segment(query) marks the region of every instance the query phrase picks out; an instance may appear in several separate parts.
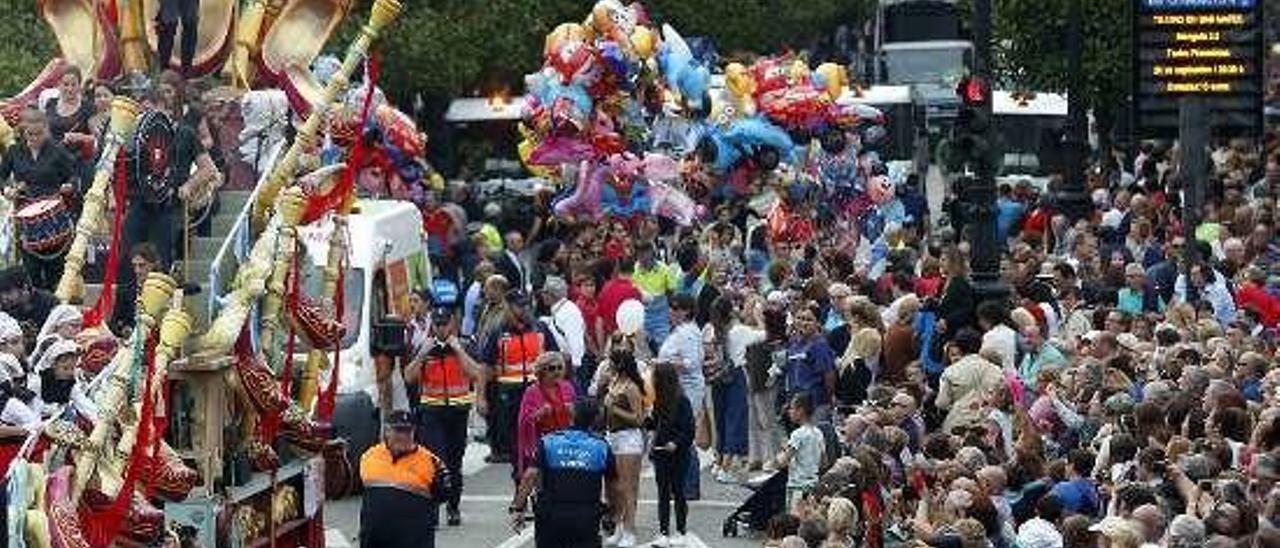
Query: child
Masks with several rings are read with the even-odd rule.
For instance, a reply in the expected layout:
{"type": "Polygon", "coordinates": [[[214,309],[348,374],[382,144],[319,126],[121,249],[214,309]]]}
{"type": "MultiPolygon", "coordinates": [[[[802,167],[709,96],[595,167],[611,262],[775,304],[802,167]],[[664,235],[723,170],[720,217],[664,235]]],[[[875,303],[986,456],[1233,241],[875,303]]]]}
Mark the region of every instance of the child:
{"type": "Polygon", "coordinates": [[[788,408],[789,419],[795,424],[799,425],[790,435],[786,445],[778,457],[779,468],[788,468],[787,497],[787,508],[793,511],[805,492],[817,483],[819,470],[824,452],[825,443],[822,432],[813,423],[813,403],[809,393],[801,393],[793,397],[788,408]]]}

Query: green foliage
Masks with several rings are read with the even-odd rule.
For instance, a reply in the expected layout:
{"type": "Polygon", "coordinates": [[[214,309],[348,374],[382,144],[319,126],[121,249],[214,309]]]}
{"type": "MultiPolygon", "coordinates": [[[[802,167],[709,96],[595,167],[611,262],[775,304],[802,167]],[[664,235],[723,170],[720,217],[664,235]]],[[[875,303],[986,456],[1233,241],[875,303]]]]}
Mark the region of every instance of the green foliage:
{"type": "Polygon", "coordinates": [[[11,96],[24,88],[56,53],[57,44],[43,19],[37,13],[35,0],[0,0],[0,13],[4,13],[6,17],[0,18],[0,98],[11,96]]]}
{"type": "MultiPolygon", "coordinates": [[[[560,23],[585,20],[593,2],[578,0],[488,0],[482,3],[471,0],[446,0],[429,2],[406,2],[406,10],[378,47],[384,60],[383,87],[399,98],[419,91],[429,96],[468,95],[502,89],[521,90],[521,76],[540,66],[544,36],[560,23]]],[[[731,3],[720,0],[655,0],[643,2],[655,23],[669,22],[685,36],[708,36],[714,39],[722,53],[745,51],[767,53],[789,48],[800,50],[841,23],[855,24],[870,11],[870,0],[812,0],[787,4],[771,0],[743,0],[731,3]]],[[[333,40],[336,49],[348,43],[367,13],[368,0],[361,0],[339,36],[333,40]]]]}
{"type": "Polygon", "coordinates": [[[1129,0],[993,0],[995,69],[1005,85],[1043,91],[1065,91],[1068,85],[1067,56],[1067,25],[1070,1],[1082,1],[1083,41],[1083,64],[1085,97],[1091,107],[1108,110],[1116,108],[1128,94],[1132,65],[1131,42],[1131,4],[1129,0]]]}

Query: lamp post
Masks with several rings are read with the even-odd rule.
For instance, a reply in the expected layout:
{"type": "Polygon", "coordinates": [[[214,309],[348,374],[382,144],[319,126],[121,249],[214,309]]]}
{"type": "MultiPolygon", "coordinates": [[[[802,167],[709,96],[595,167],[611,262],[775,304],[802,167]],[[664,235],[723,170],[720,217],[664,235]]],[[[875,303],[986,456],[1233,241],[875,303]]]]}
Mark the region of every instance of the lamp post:
{"type": "Polygon", "coordinates": [[[1001,245],[997,240],[996,217],[995,160],[991,144],[994,142],[991,124],[992,106],[991,95],[991,0],[973,0],[973,34],[975,51],[973,76],[963,81],[957,91],[961,95],[963,120],[957,125],[961,132],[961,143],[967,161],[965,194],[973,226],[971,268],[973,285],[979,302],[990,300],[1006,300],[1010,292],[1008,285],[1001,279],[1000,264],[1001,245]]]}
{"type": "Polygon", "coordinates": [[[1063,143],[1063,163],[1064,175],[1061,188],[1055,191],[1055,202],[1058,209],[1074,222],[1087,215],[1089,211],[1089,200],[1085,187],[1085,162],[1087,142],[1087,121],[1082,81],[1084,77],[1082,66],[1083,45],[1082,32],[1082,0],[1069,0],[1067,39],[1068,53],[1068,115],[1066,133],[1063,143]]]}

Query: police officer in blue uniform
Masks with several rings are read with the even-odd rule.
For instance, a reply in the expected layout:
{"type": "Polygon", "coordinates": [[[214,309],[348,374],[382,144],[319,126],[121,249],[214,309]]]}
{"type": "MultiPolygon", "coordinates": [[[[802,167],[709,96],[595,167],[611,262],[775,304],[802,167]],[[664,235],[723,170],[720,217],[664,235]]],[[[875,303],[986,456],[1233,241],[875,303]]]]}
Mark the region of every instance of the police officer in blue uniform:
{"type": "Polygon", "coordinates": [[[606,441],[589,430],[596,420],[599,410],[594,402],[583,400],[574,405],[574,421],[571,429],[551,433],[541,438],[533,464],[524,472],[509,510],[513,528],[518,531],[523,525],[523,515],[530,495],[537,489],[534,517],[536,547],[541,548],[600,548],[599,522],[604,509],[601,499],[605,480],[615,474],[614,457],[606,441]]]}

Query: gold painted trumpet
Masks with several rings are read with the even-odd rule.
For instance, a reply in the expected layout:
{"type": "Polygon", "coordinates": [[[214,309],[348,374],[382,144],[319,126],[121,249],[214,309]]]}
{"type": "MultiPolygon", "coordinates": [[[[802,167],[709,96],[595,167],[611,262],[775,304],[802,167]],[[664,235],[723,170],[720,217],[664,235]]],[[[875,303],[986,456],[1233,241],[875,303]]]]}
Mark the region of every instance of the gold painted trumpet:
{"type": "MultiPolygon", "coordinates": [[[[92,183],[85,196],[82,213],[77,222],[73,240],[65,259],[64,270],[54,293],[60,302],[66,303],[83,296],[83,271],[89,239],[94,229],[104,221],[107,202],[107,194],[115,169],[116,158],[126,139],[136,125],[137,118],[142,109],[141,105],[129,98],[121,95],[114,98],[111,104],[109,127],[92,183]]],[[[123,203],[115,206],[123,208],[123,203]]]]}

